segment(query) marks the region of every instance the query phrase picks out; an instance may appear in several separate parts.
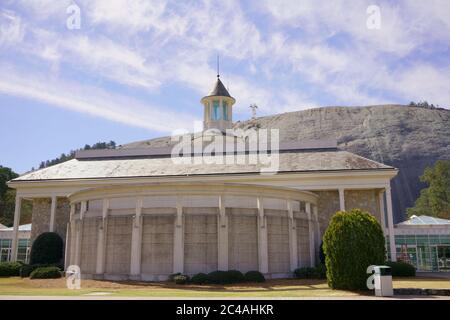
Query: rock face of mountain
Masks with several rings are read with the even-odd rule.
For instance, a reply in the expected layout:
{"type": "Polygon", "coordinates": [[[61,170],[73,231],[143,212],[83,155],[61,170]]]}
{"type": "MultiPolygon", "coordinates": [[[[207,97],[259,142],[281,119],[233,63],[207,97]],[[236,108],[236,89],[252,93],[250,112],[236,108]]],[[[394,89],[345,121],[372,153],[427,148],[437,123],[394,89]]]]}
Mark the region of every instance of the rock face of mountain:
{"type": "MultiPolygon", "coordinates": [[[[399,169],[399,174],[392,181],[393,204],[395,215],[395,223],[404,220],[407,207],[412,207],[423,185],[419,182],[419,177],[427,166],[433,165],[439,159],[450,160],[450,110],[436,109],[429,109],[399,105],[381,105],[362,107],[325,107],[274,115],[235,123],[235,128],[275,128],[280,130],[280,138],[281,142],[334,138],[338,140],[338,147],[373,160],[393,166],[399,169]]],[[[167,146],[170,142],[169,138],[165,137],[146,141],[137,142],[122,146],[122,148],[167,146]]]]}
{"type": "Polygon", "coordinates": [[[260,118],[244,122],[237,123],[235,127],[246,128],[253,126],[264,128],[279,128],[281,141],[307,140],[311,139],[334,138],[338,140],[338,147],[373,160],[393,166],[399,169],[399,174],[392,181],[393,204],[396,223],[404,219],[407,208],[413,206],[415,200],[424,186],[418,179],[426,167],[434,164],[436,160],[442,159],[450,160],[450,110],[434,109],[428,109],[398,105],[381,105],[365,107],[326,107],[287,113],[260,118]]]}

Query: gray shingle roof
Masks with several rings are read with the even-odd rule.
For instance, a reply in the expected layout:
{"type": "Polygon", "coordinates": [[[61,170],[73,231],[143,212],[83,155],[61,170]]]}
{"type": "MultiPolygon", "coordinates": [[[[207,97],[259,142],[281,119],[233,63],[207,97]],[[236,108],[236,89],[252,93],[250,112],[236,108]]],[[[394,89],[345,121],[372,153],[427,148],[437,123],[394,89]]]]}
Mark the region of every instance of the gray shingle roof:
{"type": "MultiPolygon", "coordinates": [[[[87,160],[75,159],[23,175],[12,181],[56,180],[100,178],[137,177],[184,176],[191,175],[203,175],[256,174],[260,173],[262,168],[266,168],[270,165],[248,163],[248,155],[235,155],[233,164],[209,164],[192,162],[188,164],[175,164],[170,157],[127,158],[105,159],[91,159],[87,160]],[[244,160],[246,164],[239,164],[238,160],[244,160]]],[[[300,172],[323,171],[356,170],[371,170],[394,169],[391,167],[345,151],[334,150],[336,151],[323,151],[279,153],[279,172],[300,172]]],[[[215,160],[220,156],[215,156],[206,159],[215,160]]]]}
{"type": "Polygon", "coordinates": [[[209,94],[208,96],[222,96],[231,97],[231,96],[228,91],[225,87],[221,81],[219,77],[218,77],[213,89],[209,94]]]}
{"type": "Polygon", "coordinates": [[[416,216],[415,215],[410,217],[411,218],[407,220],[396,225],[404,226],[408,226],[408,225],[412,226],[425,225],[449,225],[450,227],[450,220],[433,217],[424,215],[416,216]]]}

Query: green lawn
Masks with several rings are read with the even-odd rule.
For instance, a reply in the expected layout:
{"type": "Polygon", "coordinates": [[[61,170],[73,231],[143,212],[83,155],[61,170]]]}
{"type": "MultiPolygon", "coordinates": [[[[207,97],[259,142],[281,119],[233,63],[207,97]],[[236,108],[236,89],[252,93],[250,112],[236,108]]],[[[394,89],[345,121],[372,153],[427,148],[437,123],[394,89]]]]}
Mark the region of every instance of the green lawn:
{"type": "MultiPolygon", "coordinates": [[[[65,279],[31,280],[14,277],[10,278],[0,278],[0,295],[42,296],[72,296],[95,295],[132,297],[191,298],[219,298],[223,297],[246,298],[279,298],[324,297],[347,297],[365,295],[371,295],[370,291],[362,293],[338,290],[331,290],[323,280],[300,280],[294,279],[270,280],[261,284],[256,283],[228,285],[224,286],[216,285],[203,286],[193,285],[177,285],[167,282],[156,283],[83,280],[81,285],[82,289],[78,290],[70,290],[65,287],[65,279]]],[[[394,280],[394,288],[450,288],[450,279],[420,278],[399,278],[394,280]]]]}
{"type": "Polygon", "coordinates": [[[42,295],[49,296],[80,296],[88,294],[104,294],[108,296],[148,297],[185,298],[244,297],[250,298],[297,297],[346,297],[358,295],[357,293],[345,291],[329,289],[325,281],[315,280],[270,280],[262,284],[245,284],[220,286],[220,285],[201,286],[191,285],[176,285],[168,282],[156,283],[130,282],[119,282],[86,280],[82,281],[81,290],[70,290],[66,288],[64,279],[39,280],[22,279],[17,277],[10,278],[0,278],[0,295],[13,295],[36,296],[42,295]]]}

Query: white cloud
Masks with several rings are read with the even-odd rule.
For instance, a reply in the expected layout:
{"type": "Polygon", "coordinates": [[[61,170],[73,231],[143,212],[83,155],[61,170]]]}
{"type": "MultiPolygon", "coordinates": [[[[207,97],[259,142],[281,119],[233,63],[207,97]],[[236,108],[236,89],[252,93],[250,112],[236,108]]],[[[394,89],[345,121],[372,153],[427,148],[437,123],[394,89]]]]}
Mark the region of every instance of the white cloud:
{"type": "Polygon", "coordinates": [[[0,92],[6,94],[39,101],[58,107],[138,127],[161,132],[169,132],[176,129],[184,127],[189,124],[194,122],[194,118],[181,112],[176,113],[164,110],[163,106],[154,106],[145,104],[138,100],[128,97],[106,91],[102,89],[70,82],[64,81],[60,79],[52,79],[43,74],[35,74],[31,76],[10,66],[2,64],[0,67],[1,74],[8,74],[8,78],[0,78],[0,92]]]}
{"type": "Polygon", "coordinates": [[[13,12],[9,10],[0,9],[0,48],[3,48],[14,45],[22,41],[24,34],[24,27],[21,18],[13,12]]]}

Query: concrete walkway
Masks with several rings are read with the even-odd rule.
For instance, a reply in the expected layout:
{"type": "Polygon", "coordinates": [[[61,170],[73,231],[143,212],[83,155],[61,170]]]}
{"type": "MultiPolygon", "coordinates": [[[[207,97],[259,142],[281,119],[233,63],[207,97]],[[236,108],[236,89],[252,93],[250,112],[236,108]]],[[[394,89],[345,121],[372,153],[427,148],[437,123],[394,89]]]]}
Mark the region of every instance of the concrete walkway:
{"type": "Polygon", "coordinates": [[[344,297],[312,297],[290,298],[232,298],[228,297],[218,298],[203,298],[199,299],[191,298],[178,298],[156,297],[133,297],[89,296],[16,296],[0,296],[0,300],[450,300],[450,296],[412,296],[400,295],[393,297],[358,296],[344,297]]]}
{"type": "Polygon", "coordinates": [[[450,279],[450,272],[417,272],[416,275],[416,277],[427,278],[437,278],[446,279],[450,279]]]}

